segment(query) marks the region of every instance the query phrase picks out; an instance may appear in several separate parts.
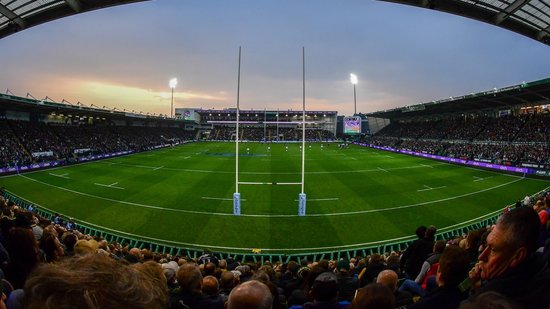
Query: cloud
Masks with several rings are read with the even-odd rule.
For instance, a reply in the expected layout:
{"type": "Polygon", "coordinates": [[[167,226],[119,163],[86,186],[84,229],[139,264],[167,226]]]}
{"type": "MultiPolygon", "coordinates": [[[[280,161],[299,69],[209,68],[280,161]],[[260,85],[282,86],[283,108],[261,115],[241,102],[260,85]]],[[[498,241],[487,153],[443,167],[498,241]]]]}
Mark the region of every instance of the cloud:
{"type": "MultiPolygon", "coordinates": [[[[84,101],[87,97],[103,104],[121,109],[129,109],[140,111],[158,113],[168,113],[171,101],[171,92],[163,91],[157,91],[150,89],[145,89],[137,87],[92,81],[84,81],[76,85],[78,92],[82,94],[84,101]]],[[[213,94],[193,92],[194,91],[174,91],[174,107],[191,107],[200,106],[203,101],[218,101],[222,102],[227,101],[226,97],[213,94]]]]}

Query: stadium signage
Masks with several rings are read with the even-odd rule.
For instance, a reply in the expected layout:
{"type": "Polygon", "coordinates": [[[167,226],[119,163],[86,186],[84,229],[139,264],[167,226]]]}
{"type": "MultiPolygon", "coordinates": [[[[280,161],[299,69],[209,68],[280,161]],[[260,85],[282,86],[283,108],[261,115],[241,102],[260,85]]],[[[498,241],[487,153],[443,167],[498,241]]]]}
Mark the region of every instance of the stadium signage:
{"type": "Polygon", "coordinates": [[[522,163],[522,166],[526,167],[535,168],[544,168],[544,165],[535,164],[527,163],[522,163]]]}
{"type": "Polygon", "coordinates": [[[78,158],[78,161],[81,162],[91,161],[100,159],[107,158],[124,155],[129,154],[134,152],[132,151],[124,151],[122,152],[113,153],[109,154],[93,155],[91,156],[78,158]]]}
{"type": "Polygon", "coordinates": [[[441,156],[422,153],[415,152],[407,150],[400,150],[389,147],[383,147],[369,144],[361,143],[354,143],[361,146],[395,152],[402,153],[410,155],[423,157],[432,159],[445,161],[460,164],[492,169],[517,173],[528,174],[535,174],[537,171],[528,168],[507,166],[489,163],[466,160],[455,158],[445,157],[441,156]]]}
{"type": "Polygon", "coordinates": [[[0,174],[13,173],[21,171],[24,171],[36,169],[51,167],[61,165],[63,164],[63,161],[54,161],[52,162],[38,163],[30,165],[24,166],[8,167],[4,168],[0,168],[0,174]]]}
{"type": "MultiPolygon", "coordinates": [[[[21,166],[10,167],[0,168],[0,174],[17,173],[21,171],[26,171],[45,168],[58,166],[59,165],[63,165],[67,163],[64,161],[53,161],[51,162],[37,163],[29,165],[21,166]]],[[[112,157],[124,155],[133,153],[133,151],[125,151],[121,152],[113,153],[109,154],[97,155],[79,158],[77,162],[82,162],[91,161],[99,159],[112,157]]]]}
{"type": "Polygon", "coordinates": [[[540,176],[550,176],[550,171],[535,170],[535,172],[534,170],[535,175],[540,176]]]}
{"type": "Polygon", "coordinates": [[[80,154],[88,152],[90,152],[93,150],[89,148],[83,148],[81,149],[74,149],[74,153],[80,154]]]}
{"type": "Polygon", "coordinates": [[[425,110],[425,105],[421,104],[419,105],[408,106],[401,109],[402,112],[405,113],[409,112],[420,111],[425,110]]]}
{"type": "Polygon", "coordinates": [[[33,158],[34,157],[39,157],[46,156],[44,157],[53,156],[53,151],[44,151],[42,152],[34,152],[31,154],[33,158]]]}

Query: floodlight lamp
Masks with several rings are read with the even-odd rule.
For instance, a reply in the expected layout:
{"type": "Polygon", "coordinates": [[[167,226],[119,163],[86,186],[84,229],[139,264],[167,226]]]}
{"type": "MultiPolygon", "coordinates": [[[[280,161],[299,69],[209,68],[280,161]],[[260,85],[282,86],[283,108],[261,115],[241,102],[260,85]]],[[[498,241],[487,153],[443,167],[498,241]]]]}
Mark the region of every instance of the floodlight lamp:
{"type": "Polygon", "coordinates": [[[354,85],[356,85],[358,83],[358,79],[356,75],[352,73],[350,75],[350,82],[354,85]]]}
{"type": "Polygon", "coordinates": [[[169,83],[169,87],[172,89],[173,89],[177,86],[178,80],[177,82],[177,78],[174,78],[170,79],[169,83]]]}

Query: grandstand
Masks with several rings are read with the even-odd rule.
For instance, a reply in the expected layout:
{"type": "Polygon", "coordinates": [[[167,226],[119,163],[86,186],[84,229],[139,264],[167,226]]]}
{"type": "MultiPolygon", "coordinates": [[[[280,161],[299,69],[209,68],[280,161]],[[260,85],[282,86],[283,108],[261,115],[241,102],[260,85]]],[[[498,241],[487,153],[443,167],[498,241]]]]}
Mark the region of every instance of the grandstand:
{"type": "MultiPolygon", "coordinates": [[[[242,125],[239,140],[262,141],[296,141],[301,140],[301,125],[302,111],[254,110],[241,110],[239,117],[242,125]]],[[[236,114],[236,109],[214,110],[207,110],[199,109],[185,108],[183,109],[176,109],[176,115],[187,120],[193,120],[197,125],[199,131],[202,138],[209,140],[235,140],[236,114]]],[[[333,141],[336,136],[337,111],[308,111],[306,114],[306,140],[311,141],[333,141]]]]}
{"type": "Polygon", "coordinates": [[[392,148],[473,161],[528,168],[532,174],[547,175],[550,168],[550,113],[547,105],[549,79],[537,81],[444,100],[413,105],[402,108],[368,114],[376,134],[364,141],[377,146],[388,146],[392,148]]]}

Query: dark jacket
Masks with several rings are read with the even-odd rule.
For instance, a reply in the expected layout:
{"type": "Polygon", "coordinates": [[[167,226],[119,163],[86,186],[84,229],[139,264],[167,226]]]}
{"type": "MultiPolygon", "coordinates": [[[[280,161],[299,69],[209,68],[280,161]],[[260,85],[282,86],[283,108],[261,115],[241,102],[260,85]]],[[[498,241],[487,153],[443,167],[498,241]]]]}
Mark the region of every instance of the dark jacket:
{"type": "Polygon", "coordinates": [[[352,301],[355,295],[355,291],[359,286],[359,282],[357,279],[346,274],[338,273],[338,301],[352,301]]]}
{"type": "Polygon", "coordinates": [[[548,309],[550,306],[550,272],[547,261],[539,254],[535,254],[516,267],[507,271],[499,277],[484,283],[481,288],[475,291],[470,298],[472,299],[483,292],[494,291],[499,293],[520,304],[525,308],[541,308],[548,309]]]}
{"type": "Polygon", "coordinates": [[[466,299],[468,295],[467,292],[462,292],[455,286],[442,286],[444,287],[439,287],[429,293],[423,298],[417,302],[413,304],[408,307],[410,309],[418,309],[422,308],[431,309],[454,309],[458,308],[462,300],[466,299]]]}
{"type": "Polygon", "coordinates": [[[346,308],[349,306],[349,302],[348,302],[327,301],[329,302],[309,302],[305,303],[302,307],[304,309],[339,309],[346,308]]]}
{"type": "Polygon", "coordinates": [[[402,269],[409,277],[409,278],[414,280],[420,271],[423,263],[426,259],[429,254],[432,253],[434,243],[433,239],[422,238],[415,241],[409,246],[403,254],[401,261],[401,265],[402,269]]]}
{"type": "Polygon", "coordinates": [[[170,296],[170,309],[208,309],[224,309],[224,304],[221,300],[216,298],[210,299],[205,295],[201,293],[195,293],[181,292],[181,291],[170,296]]]}

